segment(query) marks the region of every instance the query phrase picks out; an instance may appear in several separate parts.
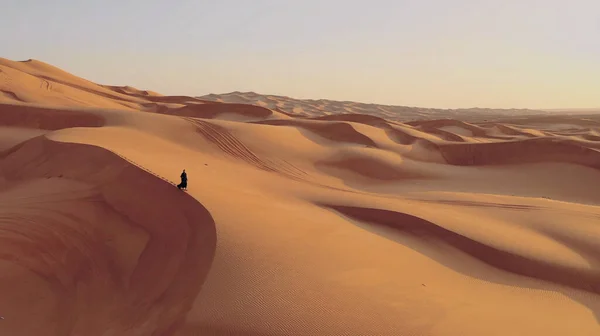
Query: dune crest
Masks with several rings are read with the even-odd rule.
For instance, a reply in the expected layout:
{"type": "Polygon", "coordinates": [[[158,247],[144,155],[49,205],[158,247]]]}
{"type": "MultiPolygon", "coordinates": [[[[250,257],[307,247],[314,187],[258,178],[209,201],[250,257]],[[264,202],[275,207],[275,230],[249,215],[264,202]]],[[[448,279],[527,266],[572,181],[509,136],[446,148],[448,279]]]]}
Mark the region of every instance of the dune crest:
{"type": "Polygon", "coordinates": [[[37,60],[17,62],[0,58],[0,317],[0,334],[29,336],[100,335],[181,336],[204,335],[547,335],[598,335],[600,325],[600,115],[589,112],[570,113],[523,110],[465,109],[446,110],[323,100],[303,100],[244,91],[199,97],[162,95],[151,90],[94,83],[37,60]],[[184,168],[189,178],[186,192],[175,187],[184,168]]]}
{"type": "Polygon", "coordinates": [[[333,210],[357,220],[394,229],[404,234],[412,236],[425,241],[437,240],[441,244],[446,244],[494,267],[525,276],[561,284],[600,295],[600,272],[591,270],[581,269],[534,260],[493,247],[451,231],[418,217],[403,213],[380,209],[339,206],[328,206],[333,210]]]}
{"type": "Polygon", "coordinates": [[[251,104],[265,107],[271,109],[278,109],[283,112],[306,118],[313,117],[319,118],[328,117],[337,118],[334,116],[343,114],[354,115],[362,115],[366,118],[374,116],[392,120],[420,120],[433,119],[450,115],[456,118],[466,117],[470,115],[477,114],[484,116],[493,116],[504,115],[508,116],[525,115],[544,115],[548,112],[523,109],[489,109],[477,108],[448,110],[402,106],[381,105],[377,104],[345,101],[336,101],[324,99],[295,99],[290,97],[260,94],[253,92],[233,92],[222,94],[209,94],[198,98],[217,102],[251,104]]]}
{"type": "MultiPolygon", "coordinates": [[[[120,334],[133,327],[143,334],[162,334],[182,323],[210,268],[216,241],[214,222],[207,210],[190,197],[175,190],[168,184],[142,171],[104,149],[78,144],[57,143],[40,136],[27,141],[3,153],[0,165],[2,172],[2,223],[0,231],[2,265],[9,268],[13,265],[24,270],[19,277],[2,278],[3,288],[16,290],[31,281],[43,280],[48,286],[48,309],[33,317],[48,320],[43,334],[103,334],[108,330],[120,334]]],[[[2,306],[9,330],[22,335],[22,327],[26,324],[27,304],[13,302],[13,306],[2,306]]]]}

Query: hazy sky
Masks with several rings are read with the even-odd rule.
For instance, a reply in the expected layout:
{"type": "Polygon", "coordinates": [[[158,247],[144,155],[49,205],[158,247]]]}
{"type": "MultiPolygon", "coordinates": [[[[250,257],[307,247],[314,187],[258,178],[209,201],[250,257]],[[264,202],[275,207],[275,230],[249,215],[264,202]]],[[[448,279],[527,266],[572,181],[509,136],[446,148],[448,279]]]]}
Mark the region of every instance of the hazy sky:
{"type": "Polygon", "coordinates": [[[67,0],[2,0],[0,27],[0,56],[14,60],[35,59],[50,63],[82,77],[102,84],[129,85],[166,94],[200,95],[236,91],[251,91],[292,96],[298,98],[323,98],[426,107],[526,107],[534,108],[600,107],[600,0],[372,0],[368,1],[350,0],[253,0],[192,1],[122,0],[83,1],[67,0]]]}

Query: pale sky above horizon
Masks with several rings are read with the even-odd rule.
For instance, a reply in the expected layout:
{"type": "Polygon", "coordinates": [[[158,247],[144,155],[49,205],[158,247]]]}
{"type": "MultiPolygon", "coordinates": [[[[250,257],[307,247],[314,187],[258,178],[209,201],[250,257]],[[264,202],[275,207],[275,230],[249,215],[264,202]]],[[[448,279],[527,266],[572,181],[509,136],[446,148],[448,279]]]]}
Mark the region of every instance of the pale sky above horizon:
{"type": "Polygon", "coordinates": [[[173,95],[200,95],[238,91],[250,91],[301,98],[347,100],[371,103],[444,108],[473,107],[508,108],[600,108],[600,0],[453,0],[379,0],[363,1],[320,0],[290,1],[262,0],[180,1],[130,0],[79,1],[3,0],[0,24],[0,56],[13,60],[38,59],[100,84],[127,85],[173,95]]]}

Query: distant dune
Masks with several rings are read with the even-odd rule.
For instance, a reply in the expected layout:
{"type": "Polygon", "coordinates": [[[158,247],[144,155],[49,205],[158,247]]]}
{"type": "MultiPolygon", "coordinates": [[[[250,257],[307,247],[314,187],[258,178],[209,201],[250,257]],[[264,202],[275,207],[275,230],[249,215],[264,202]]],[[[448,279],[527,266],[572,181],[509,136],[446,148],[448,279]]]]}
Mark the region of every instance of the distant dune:
{"type": "Polygon", "coordinates": [[[326,115],[349,114],[357,114],[369,116],[376,116],[388,119],[401,121],[451,117],[456,118],[469,117],[476,113],[479,117],[494,116],[492,117],[504,116],[547,114],[540,110],[518,109],[497,109],[477,108],[455,109],[441,109],[371,104],[346,101],[337,101],[322,99],[317,100],[309,99],[296,99],[284,96],[266,95],[250,92],[232,92],[224,94],[211,94],[200,97],[201,99],[218,102],[251,104],[265,107],[282,112],[304,117],[316,117],[326,115]]]}
{"type": "Polygon", "coordinates": [[[552,109],[547,109],[544,111],[553,112],[557,112],[573,114],[590,113],[600,113],[600,107],[598,108],[572,108],[552,109]]]}
{"type": "Polygon", "coordinates": [[[445,110],[291,98],[240,92],[200,97],[166,96],[146,89],[96,84],[37,60],[18,62],[0,58],[0,317],[0,335],[30,336],[105,335],[191,336],[196,335],[461,335],[564,335],[593,336],[600,332],[600,114],[486,109],[445,110]],[[190,178],[187,192],[175,187],[184,168],[190,178]]]}

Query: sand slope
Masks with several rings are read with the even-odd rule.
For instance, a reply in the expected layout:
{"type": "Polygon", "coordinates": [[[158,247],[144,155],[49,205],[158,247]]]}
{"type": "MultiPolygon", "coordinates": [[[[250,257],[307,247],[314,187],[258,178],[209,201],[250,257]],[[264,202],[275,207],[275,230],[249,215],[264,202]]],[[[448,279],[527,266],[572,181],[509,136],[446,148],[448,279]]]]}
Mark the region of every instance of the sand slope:
{"type": "Polygon", "coordinates": [[[345,102],[345,113],[325,101],[302,101],[302,108],[285,109],[291,102],[281,97],[244,94],[203,97],[165,96],[148,90],[95,84],[39,61],[16,62],[0,59],[0,316],[0,334],[15,335],[484,335],[598,335],[600,329],[600,118],[596,115],[537,114],[524,116],[492,111],[477,115],[449,111],[421,112],[387,109],[377,105],[345,102]],[[189,173],[187,193],[174,187],[183,168],[189,173]]]}

